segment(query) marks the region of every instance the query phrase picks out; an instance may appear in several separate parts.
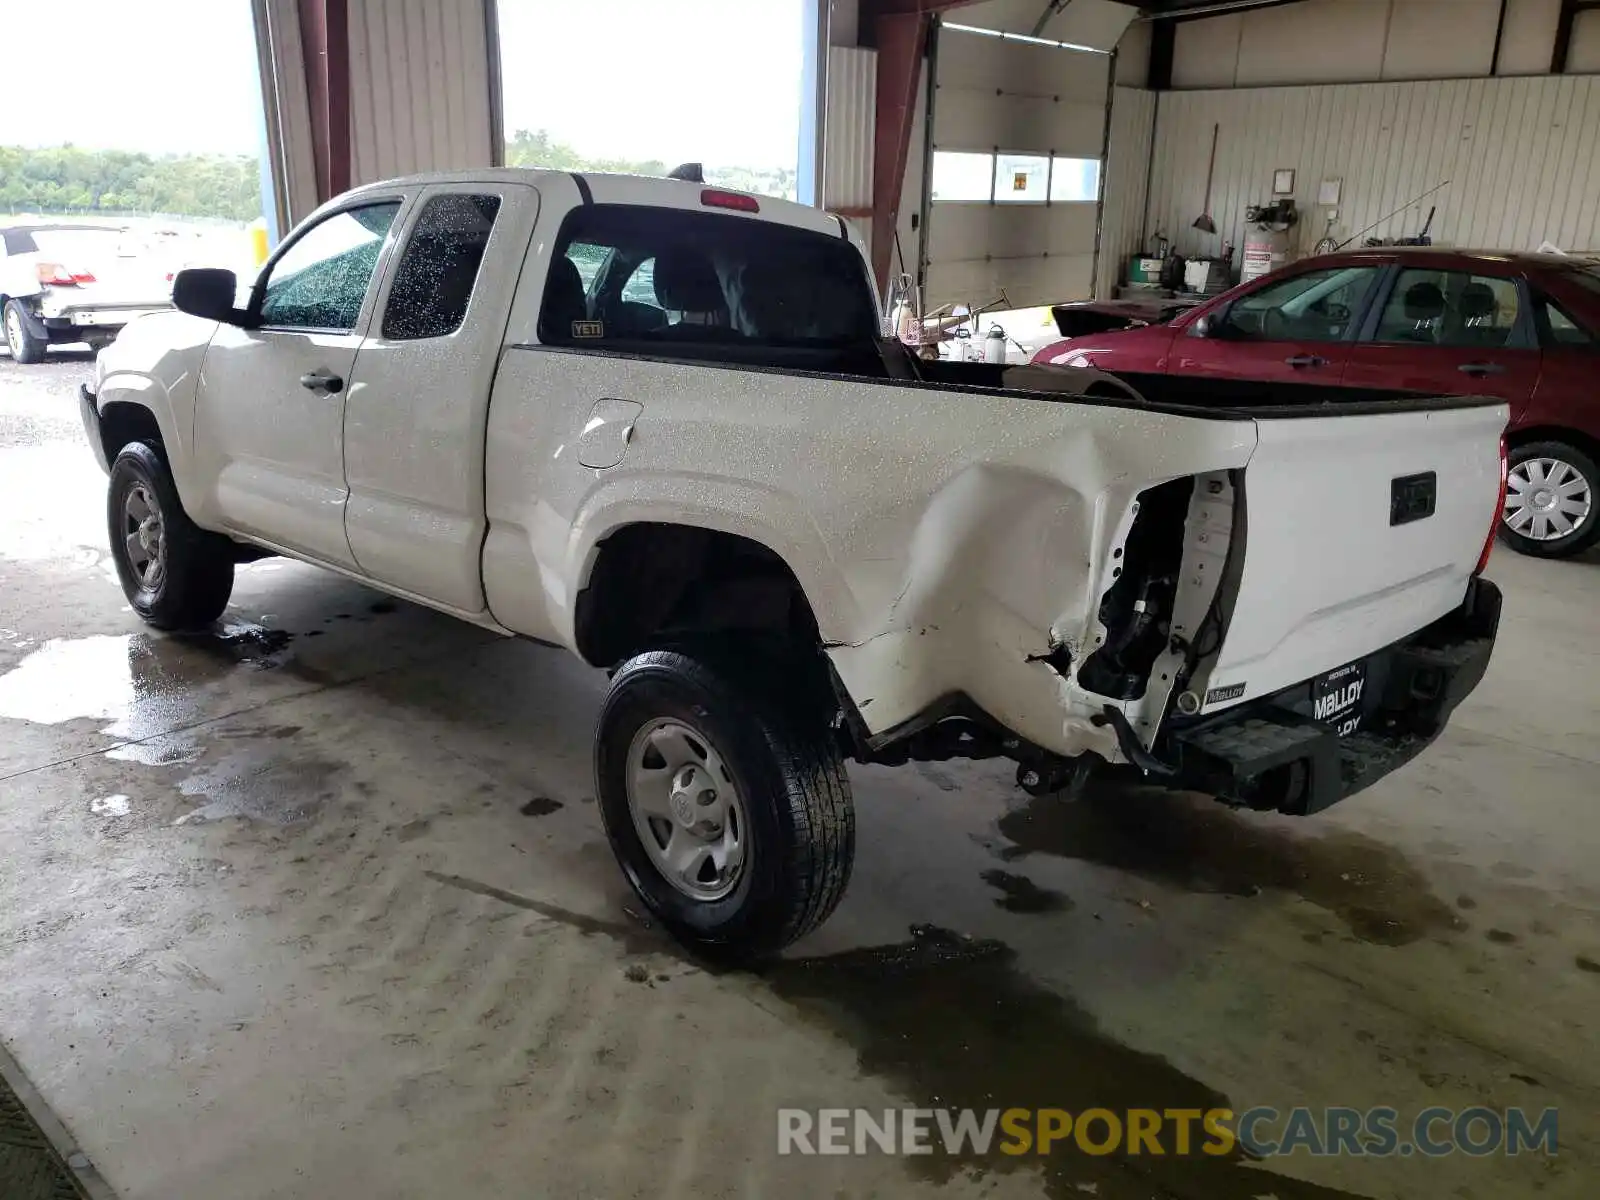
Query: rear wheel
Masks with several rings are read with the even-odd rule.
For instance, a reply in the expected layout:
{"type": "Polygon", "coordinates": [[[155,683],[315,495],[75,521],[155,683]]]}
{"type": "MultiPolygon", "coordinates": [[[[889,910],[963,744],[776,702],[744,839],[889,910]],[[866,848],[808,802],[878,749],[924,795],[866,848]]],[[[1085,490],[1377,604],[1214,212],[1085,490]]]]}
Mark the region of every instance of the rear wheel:
{"type": "Polygon", "coordinates": [[[617,671],[599,719],[596,737],[597,795],[608,838],[625,875],[644,903],[676,937],[702,953],[729,959],[752,959],[772,954],[821,924],[836,907],[846,887],[854,853],[854,818],[848,781],[825,715],[781,688],[800,674],[791,665],[722,647],[642,652],[617,671]]]}
{"type": "Polygon", "coordinates": [[[15,362],[22,364],[35,364],[43,361],[49,341],[34,336],[30,331],[21,302],[12,298],[5,303],[3,317],[6,344],[15,362]]]}
{"type": "Polygon", "coordinates": [[[1539,557],[1558,558],[1580,553],[1600,539],[1600,470],[1591,456],[1575,446],[1557,441],[1539,441],[1516,447],[1509,453],[1507,493],[1501,531],[1502,540],[1521,553],[1539,557]]]}
{"type": "Polygon", "coordinates": [[[233,587],[234,563],[230,540],[195,527],[184,510],[159,446],[135,441],[122,449],[112,465],[108,493],[108,526],[111,552],[124,591],[133,609],[148,623],[160,629],[191,629],[209,624],[224,612],[233,587]]]}

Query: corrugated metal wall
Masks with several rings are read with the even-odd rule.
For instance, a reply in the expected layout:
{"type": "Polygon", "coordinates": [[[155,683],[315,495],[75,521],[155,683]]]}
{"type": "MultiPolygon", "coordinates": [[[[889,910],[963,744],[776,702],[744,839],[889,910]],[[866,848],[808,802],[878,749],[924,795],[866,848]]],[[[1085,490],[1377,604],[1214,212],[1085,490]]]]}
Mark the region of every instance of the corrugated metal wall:
{"type": "Polygon", "coordinates": [[[1105,166],[1099,249],[1095,286],[1096,297],[1109,298],[1124,275],[1124,263],[1130,254],[1145,252],[1145,217],[1150,160],[1157,103],[1156,93],[1137,88],[1115,87],[1105,166]]]}
{"type": "Polygon", "coordinates": [[[824,157],[824,207],[836,210],[871,208],[873,200],[873,165],[877,51],[832,46],[828,53],[826,120],[826,145],[824,157]]]}
{"type": "Polygon", "coordinates": [[[491,67],[485,0],[349,0],[349,18],[352,185],[415,172],[491,166],[501,159],[504,149],[493,145],[499,121],[495,74],[491,67]]]}
{"type": "Polygon", "coordinates": [[[1273,172],[1283,167],[1296,170],[1296,198],[1304,217],[1292,236],[1303,254],[1323,235],[1325,222],[1315,202],[1323,178],[1342,178],[1342,195],[1333,235],[1342,240],[1445,179],[1451,185],[1379,226],[1371,236],[1403,236],[1418,233],[1431,205],[1439,205],[1431,236],[1442,245],[1532,250],[1548,240],[1570,251],[1600,249],[1600,78],[1596,75],[1268,88],[1162,94],[1158,104],[1150,202],[1150,228],[1168,233],[1180,254],[1215,253],[1225,238],[1243,244],[1245,205],[1271,201],[1273,172]],[[1204,236],[1190,226],[1202,210],[1213,123],[1221,126],[1212,211],[1220,235],[1204,236]]]}
{"type": "Polygon", "coordinates": [[[278,238],[284,237],[297,222],[317,207],[317,186],[311,130],[310,104],[296,0],[252,0],[261,70],[264,109],[276,203],[275,221],[278,238]]]}

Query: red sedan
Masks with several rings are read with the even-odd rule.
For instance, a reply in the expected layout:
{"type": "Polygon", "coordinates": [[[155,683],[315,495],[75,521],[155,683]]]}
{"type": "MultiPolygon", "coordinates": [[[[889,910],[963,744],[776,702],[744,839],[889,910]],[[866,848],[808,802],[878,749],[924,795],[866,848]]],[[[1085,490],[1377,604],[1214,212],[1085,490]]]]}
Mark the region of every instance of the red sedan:
{"type": "Polygon", "coordinates": [[[1518,551],[1549,558],[1576,554],[1600,538],[1600,266],[1589,260],[1549,255],[1410,247],[1343,252],[1305,260],[1231,290],[1165,322],[1062,340],[1036,353],[1033,362],[1098,367],[1108,371],[1497,396],[1511,404],[1509,484],[1501,536],[1518,551]]]}

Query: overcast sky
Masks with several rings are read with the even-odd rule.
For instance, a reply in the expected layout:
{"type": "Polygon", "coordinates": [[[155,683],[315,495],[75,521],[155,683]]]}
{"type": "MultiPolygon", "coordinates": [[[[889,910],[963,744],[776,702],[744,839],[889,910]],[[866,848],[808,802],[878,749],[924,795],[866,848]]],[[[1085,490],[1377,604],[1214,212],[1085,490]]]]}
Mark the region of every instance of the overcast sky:
{"type": "MultiPolygon", "coordinates": [[[[801,0],[500,0],[506,131],[544,128],[588,156],[698,160],[717,165],[793,166],[796,158],[801,35],[801,0]]],[[[8,98],[0,122],[0,143],[123,148],[157,153],[197,151],[255,154],[259,145],[259,104],[249,0],[0,0],[0,74],[8,98]]]]}

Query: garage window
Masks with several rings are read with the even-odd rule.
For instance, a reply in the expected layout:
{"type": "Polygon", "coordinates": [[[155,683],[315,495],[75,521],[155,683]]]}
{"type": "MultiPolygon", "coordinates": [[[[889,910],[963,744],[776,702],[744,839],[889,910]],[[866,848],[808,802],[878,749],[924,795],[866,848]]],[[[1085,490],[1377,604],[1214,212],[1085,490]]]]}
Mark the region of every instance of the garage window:
{"type": "Polygon", "coordinates": [[[1098,202],[1101,164],[1099,159],[1055,157],[1052,164],[1050,187],[1050,200],[1055,203],[1080,202],[1098,202]]]}
{"type": "Polygon", "coordinates": [[[931,199],[936,202],[989,202],[994,184],[995,156],[991,154],[953,151],[934,151],[932,168],[931,199]]]}
{"type": "Polygon", "coordinates": [[[500,203],[499,196],[449,194],[432,197],[425,205],[401,257],[389,294],[382,324],[382,337],[393,340],[408,340],[448,336],[462,325],[500,203]]]}
{"type": "Polygon", "coordinates": [[[1049,194],[1050,159],[1045,156],[1035,156],[1016,154],[999,154],[995,159],[994,199],[1001,203],[1043,203],[1049,194]]]}

